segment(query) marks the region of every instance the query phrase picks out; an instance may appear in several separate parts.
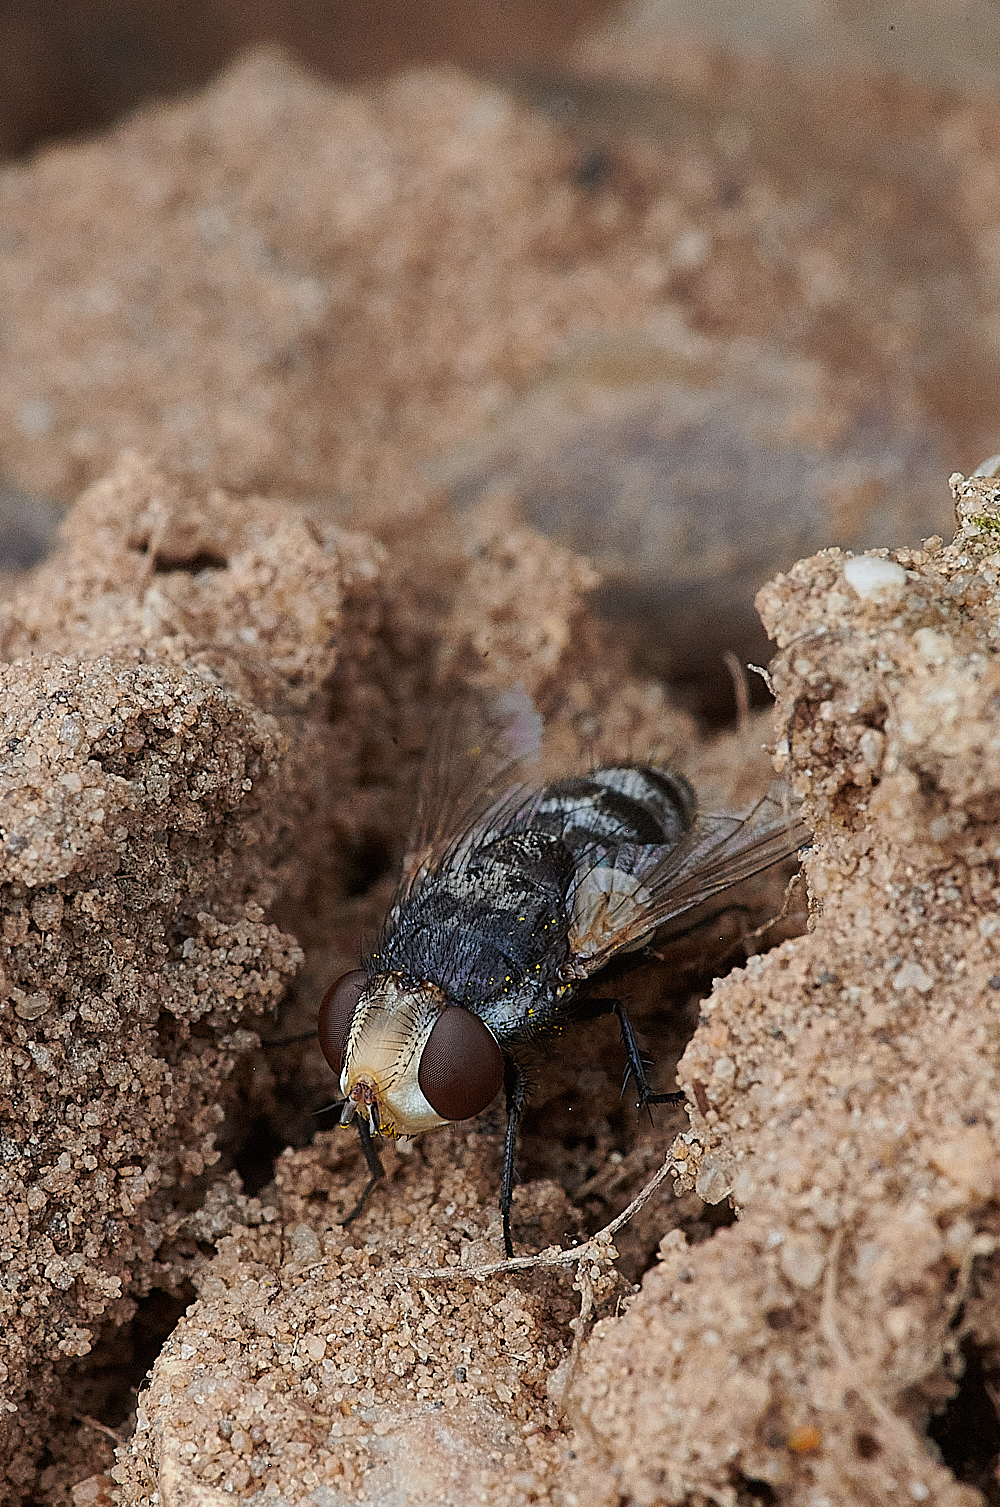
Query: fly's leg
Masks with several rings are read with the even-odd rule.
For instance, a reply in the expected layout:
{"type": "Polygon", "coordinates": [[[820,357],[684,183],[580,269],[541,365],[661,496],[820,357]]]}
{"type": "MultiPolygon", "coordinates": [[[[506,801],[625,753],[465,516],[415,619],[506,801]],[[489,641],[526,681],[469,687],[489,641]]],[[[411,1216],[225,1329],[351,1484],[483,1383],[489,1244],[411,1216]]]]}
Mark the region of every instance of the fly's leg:
{"type": "Polygon", "coordinates": [[[627,1058],[626,1085],[630,1076],[635,1081],[639,1096],[637,1106],[640,1112],[644,1109],[648,1110],[650,1105],[662,1103],[676,1104],[684,1101],[686,1096],[682,1090],[659,1094],[653,1091],[646,1075],[645,1064],[629,1018],[622,1003],[616,1000],[613,1004],[613,1010],[619,1022],[627,1058]]]}
{"type": "Polygon", "coordinates": [[[384,1167],[364,1116],[359,1114],[356,1118],[363,1150],[370,1175],[368,1182],[355,1206],[342,1222],[344,1228],[348,1227],[361,1213],[371,1192],[378,1181],[385,1177],[384,1167]]]}
{"type": "Polygon", "coordinates": [[[511,1057],[505,1057],[504,1084],[506,1096],[507,1118],[500,1200],[505,1252],[507,1259],[514,1256],[510,1221],[515,1173],[515,1156],[518,1130],[527,1098],[526,1080],[520,1067],[511,1057]]]}

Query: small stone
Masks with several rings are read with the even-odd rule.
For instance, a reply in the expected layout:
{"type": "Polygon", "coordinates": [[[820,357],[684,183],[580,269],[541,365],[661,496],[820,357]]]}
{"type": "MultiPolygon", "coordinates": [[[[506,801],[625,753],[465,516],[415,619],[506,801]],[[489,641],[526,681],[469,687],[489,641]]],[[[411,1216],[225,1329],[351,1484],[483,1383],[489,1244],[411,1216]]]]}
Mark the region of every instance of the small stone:
{"type": "Polygon", "coordinates": [[[707,1204],[714,1205],[720,1203],[732,1191],[733,1181],[716,1158],[707,1154],[702,1160],[695,1183],[695,1192],[707,1204]]]}
{"type": "Polygon", "coordinates": [[[899,598],[905,587],[907,578],[904,568],[893,561],[879,556],[866,554],[849,559],[844,568],[845,579],[859,597],[865,600],[870,599],[893,600],[899,598]]]}
{"type": "Polygon", "coordinates": [[[42,1017],[50,1010],[52,1003],[51,997],[47,993],[40,991],[36,991],[16,1000],[14,1007],[15,1013],[23,1020],[32,1021],[42,1017]]]}
{"type": "Polygon", "coordinates": [[[781,1247],[780,1262],[784,1274],[793,1285],[804,1290],[809,1290],[816,1286],[823,1272],[825,1261],[824,1253],[810,1242],[799,1239],[793,1239],[785,1242],[781,1247]]]}
{"type": "Polygon", "coordinates": [[[933,988],[935,980],[933,976],[917,962],[911,961],[902,966],[894,976],[892,980],[892,987],[896,992],[900,992],[911,986],[921,993],[927,993],[933,988]]]}

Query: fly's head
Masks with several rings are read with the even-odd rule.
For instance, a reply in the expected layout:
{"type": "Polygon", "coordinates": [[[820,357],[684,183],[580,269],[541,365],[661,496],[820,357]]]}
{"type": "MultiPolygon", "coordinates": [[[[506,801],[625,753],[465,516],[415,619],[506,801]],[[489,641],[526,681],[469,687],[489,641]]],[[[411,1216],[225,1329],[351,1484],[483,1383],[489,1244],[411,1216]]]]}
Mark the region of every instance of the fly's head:
{"type": "Polygon", "coordinates": [[[501,1087],[504,1075],[504,1057],[493,1035],[478,1017],[464,1007],[448,1005],[442,990],[429,982],[415,983],[398,973],[370,977],[364,970],[356,970],[341,977],[326,994],[319,1010],[318,1031],[321,1048],[338,1078],[344,1099],[343,1123],[362,1113],[372,1133],[391,1138],[412,1136],[445,1123],[473,1117],[486,1108],[501,1087]]]}

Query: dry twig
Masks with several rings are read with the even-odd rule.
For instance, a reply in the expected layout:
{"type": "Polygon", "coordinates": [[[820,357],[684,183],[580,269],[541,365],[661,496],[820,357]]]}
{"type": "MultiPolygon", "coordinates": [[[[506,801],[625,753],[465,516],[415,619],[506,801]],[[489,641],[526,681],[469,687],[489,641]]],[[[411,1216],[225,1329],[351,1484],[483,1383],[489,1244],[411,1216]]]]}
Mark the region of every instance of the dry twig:
{"type": "Polygon", "coordinates": [[[669,1156],[632,1202],[602,1229],[579,1246],[569,1248],[551,1247],[532,1256],[516,1257],[478,1266],[419,1268],[396,1266],[388,1269],[388,1274],[409,1279],[431,1280],[445,1278],[482,1278],[538,1268],[579,1267],[582,1262],[605,1262],[614,1259],[613,1236],[624,1225],[632,1219],[674,1169],[673,1159],[669,1156]]]}

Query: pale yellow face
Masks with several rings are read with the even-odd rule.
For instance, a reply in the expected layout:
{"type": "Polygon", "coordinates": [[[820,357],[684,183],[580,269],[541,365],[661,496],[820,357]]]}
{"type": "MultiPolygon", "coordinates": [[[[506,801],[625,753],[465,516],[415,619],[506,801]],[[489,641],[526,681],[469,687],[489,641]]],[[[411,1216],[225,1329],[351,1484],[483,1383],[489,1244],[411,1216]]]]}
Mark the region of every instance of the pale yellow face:
{"type": "Polygon", "coordinates": [[[380,980],[360,997],[346,1046],[339,1088],[346,1098],[344,1120],[363,1112],[373,1133],[393,1138],[412,1136],[449,1122],[433,1109],[420,1088],[418,1076],[422,1052],[445,1005],[443,993],[429,983],[415,988],[396,976],[380,980]]]}

